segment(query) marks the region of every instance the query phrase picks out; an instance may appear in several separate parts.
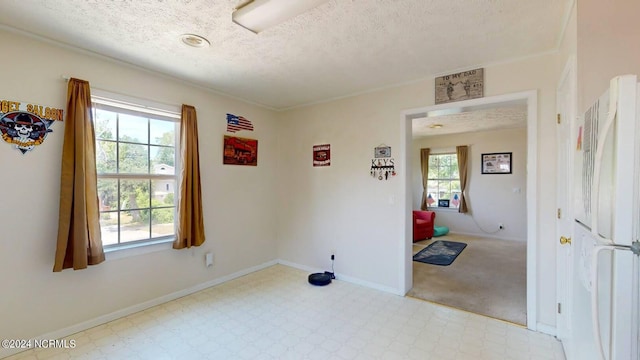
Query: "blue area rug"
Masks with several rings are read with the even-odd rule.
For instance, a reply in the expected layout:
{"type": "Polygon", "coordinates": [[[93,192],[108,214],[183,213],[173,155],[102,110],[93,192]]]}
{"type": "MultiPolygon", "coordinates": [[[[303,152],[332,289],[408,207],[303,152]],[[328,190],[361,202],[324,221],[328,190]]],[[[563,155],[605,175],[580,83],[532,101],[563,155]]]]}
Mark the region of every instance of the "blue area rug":
{"type": "Polygon", "coordinates": [[[413,260],[416,261],[436,265],[447,266],[451,264],[467,245],[466,243],[439,240],[434,242],[413,256],[413,260]]]}

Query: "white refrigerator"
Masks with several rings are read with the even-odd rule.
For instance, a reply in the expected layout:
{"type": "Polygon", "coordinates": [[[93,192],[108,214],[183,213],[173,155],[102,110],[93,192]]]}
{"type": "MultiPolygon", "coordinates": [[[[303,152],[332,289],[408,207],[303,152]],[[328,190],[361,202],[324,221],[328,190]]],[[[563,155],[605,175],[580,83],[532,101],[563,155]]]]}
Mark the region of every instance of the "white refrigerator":
{"type": "Polygon", "coordinates": [[[636,75],[623,75],[611,80],[609,89],[578,119],[575,127],[574,182],[575,211],[574,240],[574,269],[571,350],[571,359],[640,360],[639,344],[640,340],[640,302],[638,294],[640,285],[639,256],[640,250],[640,144],[640,89],[636,75]]]}

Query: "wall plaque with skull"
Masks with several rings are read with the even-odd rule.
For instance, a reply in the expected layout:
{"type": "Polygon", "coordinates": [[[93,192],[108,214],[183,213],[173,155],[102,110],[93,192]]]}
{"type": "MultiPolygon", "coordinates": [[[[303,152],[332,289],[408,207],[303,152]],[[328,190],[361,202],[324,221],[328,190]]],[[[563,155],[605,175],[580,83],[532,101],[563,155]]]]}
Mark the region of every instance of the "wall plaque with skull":
{"type": "Polygon", "coordinates": [[[54,121],[43,119],[33,114],[22,111],[15,111],[4,114],[0,114],[0,136],[6,142],[13,145],[24,154],[32,150],[43,142],[47,134],[53,130],[49,128],[54,121]]]}

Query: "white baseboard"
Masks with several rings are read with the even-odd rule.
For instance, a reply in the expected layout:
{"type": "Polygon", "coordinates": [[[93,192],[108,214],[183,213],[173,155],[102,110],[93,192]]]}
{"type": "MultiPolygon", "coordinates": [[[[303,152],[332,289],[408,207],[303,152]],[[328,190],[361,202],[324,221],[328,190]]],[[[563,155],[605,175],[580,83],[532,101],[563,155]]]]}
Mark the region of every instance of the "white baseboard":
{"type": "MultiPolygon", "coordinates": [[[[372,282],[364,281],[360,279],[337,274],[336,276],[336,280],[340,280],[370,288],[394,294],[395,295],[404,296],[405,294],[402,290],[389,287],[378,284],[372,282]]],[[[309,272],[311,273],[324,272],[324,270],[318,269],[295,263],[284,260],[278,260],[278,263],[287,266],[309,272]]]]}
{"type": "MultiPolygon", "coordinates": [[[[58,330],[33,338],[40,340],[50,339],[60,339],[74,334],[118,319],[150,308],[165,303],[229,281],[240,277],[269,267],[278,264],[278,260],[274,260],[252,267],[209,281],[172,293],[104,315],[58,330]]],[[[28,350],[28,349],[0,349],[0,359],[28,350]]]]}
{"type": "Polygon", "coordinates": [[[339,275],[341,276],[336,276],[337,279],[349,282],[358,285],[382,291],[396,295],[405,297],[405,292],[400,289],[398,289],[371,282],[366,281],[356,278],[345,276],[339,275]]]}
{"type": "MultiPolygon", "coordinates": [[[[453,231],[448,232],[451,234],[453,234],[469,236],[485,238],[489,238],[496,239],[512,241],[525,242],[527,241],[525,237],[525,239],[516,238],[504,237],[498,236],[494,234],[478,233],[472,233],[453,231]]],[[[432,239],[437,240],[437,237],[432,239]]]]}
{"type": "Polygon", "coordinates": [[[288,260],[282,260],[280,259],[276,261],[279,264],[290,267],[305,271],[305,272],[314,273],[323,272],[326,271],[318,268],[315,268],[300,264],[287,261],[288,260]]]}
{"type": "Polygon", "coordinates": [[[548,324],[537,323],[537,327],[536,331],[542,333],[547,334],[552,336],[556,336],[557,333],[556,328],[555,326],[547,325],[548,324]]]}

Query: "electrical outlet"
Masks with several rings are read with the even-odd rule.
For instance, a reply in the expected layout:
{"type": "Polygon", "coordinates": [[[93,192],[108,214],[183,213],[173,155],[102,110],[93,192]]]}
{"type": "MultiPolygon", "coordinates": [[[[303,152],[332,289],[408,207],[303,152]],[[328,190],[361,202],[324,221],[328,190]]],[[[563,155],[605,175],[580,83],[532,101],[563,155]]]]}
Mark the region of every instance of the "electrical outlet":
{"type": "Polygon", "coordinates": [[[205,255],[205,266],[208,267],[213,266],[213,253],[211,252],[207,252],[205,255]]]}

